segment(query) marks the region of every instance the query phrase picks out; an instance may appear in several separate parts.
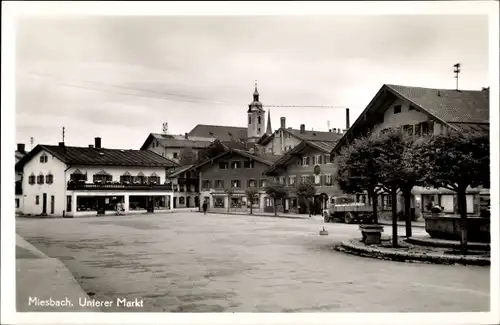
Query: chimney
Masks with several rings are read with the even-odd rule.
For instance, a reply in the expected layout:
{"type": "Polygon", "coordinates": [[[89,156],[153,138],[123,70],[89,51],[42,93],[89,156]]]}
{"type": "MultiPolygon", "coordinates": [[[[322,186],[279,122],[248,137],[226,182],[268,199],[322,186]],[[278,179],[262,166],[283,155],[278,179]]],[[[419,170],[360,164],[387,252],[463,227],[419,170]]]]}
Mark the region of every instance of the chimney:
{"type": "Polygon", "coordinates": [[[286,128],[286,119],[285,117],[281,117],[280,120],[281,123],[280,126],[283,130],[284,129],[286,128]]]}
{"type": "Polygon", "coordinates": [[[101,138],[99,137],[95,137],[95,148],[99,149],[100,147],[101,149],[101,138]]]}
{"type": "Polygon", "coordinates": [[[337,128],[333,128],[333,133],[337,133],[337,128]]]}
{"type": "Polygon", "coordinates": [[[349,108],[346,108],[346,129],[349,129],[350,127],[350,121],[349,108]]]}
{"type": "Polygon", "coordinates": [[[63,142],[59,142],[58,146],[61,147],[65,147],[65,143],[63,142]]]}
{"type": "Polygon", "coordinates": [[[17,151],[21,153],[25,153],[25,144],[19,143],[17,145],[17,151]]]}
{"type": "Polygon", "coordinates": [[[185,139],[188,139],[188,133],[184,133],[186,134],[184,135],[185,139]]]}
{"type": "Polygon", "coordinates": [[[300,127],[300,133],[305,133],[305,124],[301,124],[300,127]]]}
{"type": "Polygon", "coordinates": [[[94,148],[94,145],[91,145],[90,143],[89,148],[94,148]]]}

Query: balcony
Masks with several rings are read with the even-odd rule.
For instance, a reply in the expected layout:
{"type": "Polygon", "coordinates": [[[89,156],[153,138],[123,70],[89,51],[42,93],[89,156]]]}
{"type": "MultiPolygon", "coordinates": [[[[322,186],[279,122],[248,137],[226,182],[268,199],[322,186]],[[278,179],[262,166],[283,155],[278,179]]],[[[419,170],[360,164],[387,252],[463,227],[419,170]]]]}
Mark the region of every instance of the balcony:
{"type": "Polygon", "coordinates": [[[122,183],[90,183],[72,182],[68,182],[67,186],[67,190],[98,191],[172,191],[172,184],[144,184],[122,183]]]}

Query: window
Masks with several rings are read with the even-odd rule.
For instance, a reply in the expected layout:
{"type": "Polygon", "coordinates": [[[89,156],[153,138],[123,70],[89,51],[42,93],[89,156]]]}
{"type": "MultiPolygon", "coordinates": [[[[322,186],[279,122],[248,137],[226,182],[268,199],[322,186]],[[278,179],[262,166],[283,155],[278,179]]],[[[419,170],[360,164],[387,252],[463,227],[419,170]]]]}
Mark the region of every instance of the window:
{"type": "Polygon", "coordinates": [[[416,110],[416,108],[412,105],[409,106],[409,111],[416,110]]]}
{"type": "Polygon", "coordinates": [[[259,129],[258,127],[258,133],[262,132],[261,131],[260,127],[259,129]]]}
{"type": "Polygon", "coordinates": [[[289,185],[294,185],[296,180],[296,176],[294,174],[293,176],[289,176],[289,185]]]}
{"type": "Polygon", "coordinates": [[[39,175],[38,177],[37,175],[37,184],[44,184],[44,177],[43,175],[39,175]]]}
{"type": "Polygon", "coordinates": [[[35,204],[38,205],[39,205],[39,195],[36,195],[35,198],[35,204]]]}
{"type": "Polygon", "coordinates": [[[121,183],[130,182],[128,183],[132,182],[132,177],[129,172],[125,172],[124,174],[120,176],[120,181],[121,183]]]}
{"type": "Polygon", "coordinates": [[[326,174],[325,177],[325,185],[330,186],[332,185],[332,175],[330,174],[326,174]]]}
{"type": "Polygon", "coordinates": [[[323,156],[321,155],[319,156],[318,157],[318,164],[320,165],[324,163],[323,160],[323,156]]]}
{"type": "Polygon", "coordinates": [[[309,157],[302,157],[302,164],[303,166],[307,166],[309,165],[309,161],[310,161],[309,157]]]}
{"type": "Polygon", "coordinates": [[[296,162],[297,166],[303,165],[302,164],[302,160],[300,157],[296,162]]]}
{"type": "Polygon", "coordinates": [[[151,183],[158,184],[160,183],[160,177],[158,176],[149,176],[148,179],[148,183],[153,184],[151,183]]]}
{"type": "Polygon", "coordinates": [[[252,122],[251,116],[248,116],[248,124],[251,124],[252,122]]]}
{"type": "Polygon", "coordinates": [[[173,158],[176,159],[178,158],[178,153],[176,152],[173,153],[173,158]]]}
{"type": "Polygon", "coordinates": [[[216,180],[215,183],[215,188],[224,188],[224,181],[222,180],[216,180]]]}
{"type": "Polygon", "coordinates": [[[254,168],[254,164],[253,161],[244,161],[244,168],[254,168]]]}
{"type": "Polygon", "coordinates": [[[285,176],[279,176],[278,179],[278,183],[281,184],[285,184],[285,176]]]}
{"type": "Polygon", "coordinates": [[[405,134],[409,136],[413,136],[413,125],[404,125],[403,128],[404,134],[405,134]]]}
{"type": "Polygon", "coordinates": [[[181,196],[180,198],[179,196],[179,203],[180,205],[184,205],[185,203],[185,198],[181,196]]]}
{"type": "Polygon", "coordinates": [[[231,187],[234,188],[240,188],[241,186],[241,181],[239,180],[232,180],[231,183],[231,187]]]}
{"type": "Polygon", "coordinates": [[[211,188],[211,181],[209,180],[203,180],[202,183],[202,187],[203,189],[207,189],[211,188]]]}
{"type": "Polygon", "coordinates": [[[36,178],[34,174],[30,175],[28,178],[28,182],[30,185],[34,185],[36,182],[36,178]]]}
{"type": "Polygon", "coordinates": [[[94,175],[93,176],[93,182],[111,182],[112,180],[112,175],[108,174],[104,171],[102,171],[94,175]]]}
{"type": "Polygon", "coordinates": [[[71,174],[70,175],[70,180],[75,181],[79,181],[81,180],[86,181],[87,179],[87,175],[86,173],[84,174],[78,169],[71,174]]]}
{"type": "Polygon", "coordinates": [[[309,176],[307,175],[301,175],[301,183],[305,183],[309,182],[309,176]]]}
{"type": "Polygon", "coordinates": [[[422,128],[421,133],[423,135],[432,135],[434,132],[434,125],[433,121],[427,121],[429,122],[425,122],[421,123],[422,128]]]}
{"type": "Polygon", "coordinates": [[[249,179],[247,185],[247,187],[256,187],[257,183],[256,185],[256,180],[252,179],[249,179]]]}
{"type": "Polygon", "coordinates": [[[392,199],[390,195],[383,195],[383,207],[384,209],[388,209],[392,208],[392,199]]]}
{"type": "Polygon", "coordinates": [[[144,184],[146,182],[146,178],[142,172],[139,172],[137,176],[135,177],[135,181],[139,183],[140,184],[144,184]]]}
{"type": "Polygon", "coordinates": [[[402,113],[401,112],[401,105],[398,105],[394,106],[394,114],[402,113]]]}
{"type": "Polygon", "coordinates": [[[42,154],[40,157],[40,163],[47,163],[48,161],[48,156],[46,154],[42,154]]]}
{"type": "Polygon", "coordinates": [[[417,124],[415,125],[414,126],[414,132],[416,137],[420,137],[421,133],[421,124],[417,124]]]}
{"type": "Polygon", "coordinates": [[[228,162],[219,162],[219,169],[228,169],[228,162]]]}
{"type": "MultiPolygon", "coordinates": [[[[258,124],[261,124],[261,116],[258,116],[258,124]]],[[[260,129],[259,130],[260,132],[260,129]]]]}
{"type": "Polygon", "coordinates": [[[314,184],[318,185],[319,183],[320,185],[321,179],[320,175],[314,175],[314,184]]]}
{"type": "Polygon", "coordinates": [[[237,169],[241,168],[241,161],[232,161],[231,164],[231,169],[237,169]]]}
{"type": "Polygon", "coordinates": [[[19,208],[20,206],[20,200],[16,198],[15,201],[15,208],[19,208]]]}
{"type": "Polygon", "coordinates": [[[259,180],[259,187],[262,188],[266,187],[267,185],[267,181],[266,179],[263,179],[259,180]]]}
{"type": "Polygon", "coordinates": [[[46,174],[45,180],[46,184],[52,184],[53,182],[53,176],[52,174],[48,174],[47,176],[46,174]]]}

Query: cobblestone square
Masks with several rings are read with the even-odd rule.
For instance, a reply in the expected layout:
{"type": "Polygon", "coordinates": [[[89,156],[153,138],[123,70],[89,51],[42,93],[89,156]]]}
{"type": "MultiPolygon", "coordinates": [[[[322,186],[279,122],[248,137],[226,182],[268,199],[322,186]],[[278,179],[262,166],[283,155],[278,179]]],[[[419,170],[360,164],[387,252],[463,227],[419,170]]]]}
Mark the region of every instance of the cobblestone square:
{"type": "MultiPolygon", "coordinates": [[[[130,300],[139,299],[143,301],[143,308],[110,307],[100,309],[106,312],[163,312],[419,312],[470,312],[489,311],[489,267],[408,263],[386,261],[349,255],[333,250],[333,246],[344,240],[360,236],[358,225],[324,224],[319,216],[308,219],[290,219],[241,215],[186,213],[97,217],[66,219],[17,219],[17,232],[47,255],[62,260],[82,287],[93,299],[104,300],[123,298],[130,300]],[[329,232],[329,236],[319,236],[319,230],[324,226],[329,232]]],[[[414,235],[425,234],[422,228],[413,228],[414,235]]],[[[385,234],[390,234],[390,226],[385,226],[385,234]]],[[[400,234],[404,234],[404,228],[400,227],[400,234]]]]}

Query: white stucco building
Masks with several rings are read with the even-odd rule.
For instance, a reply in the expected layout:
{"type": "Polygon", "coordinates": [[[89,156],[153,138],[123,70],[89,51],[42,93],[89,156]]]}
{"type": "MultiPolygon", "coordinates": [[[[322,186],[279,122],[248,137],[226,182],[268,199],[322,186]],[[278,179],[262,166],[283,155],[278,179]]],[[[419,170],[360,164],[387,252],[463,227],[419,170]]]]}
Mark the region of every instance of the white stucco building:
{"type": "Polygon", "coordinates": [[[157,210],[171,209],[173,205],[172,185],[166,182],[166,173],[178,164],[151,151],[111,149],[101,148],[101,138],[95,138],[95,145],[87,147],[70,147],[61,142],[58,146],[46,145],[38,145],[16,164],[16,171],[22,172],[22,213],[28,215],[44,215],[74,217],[92,215],[116,214],[117,206],[123,208],[125,214],[153,212],[157,210]]]}

